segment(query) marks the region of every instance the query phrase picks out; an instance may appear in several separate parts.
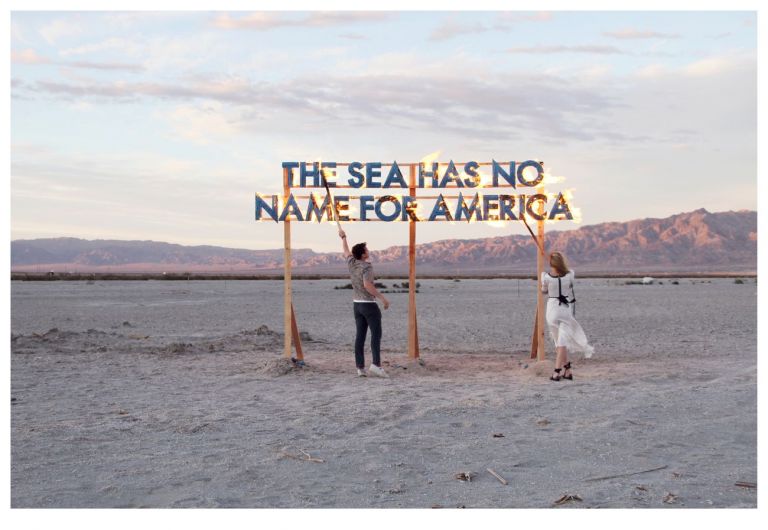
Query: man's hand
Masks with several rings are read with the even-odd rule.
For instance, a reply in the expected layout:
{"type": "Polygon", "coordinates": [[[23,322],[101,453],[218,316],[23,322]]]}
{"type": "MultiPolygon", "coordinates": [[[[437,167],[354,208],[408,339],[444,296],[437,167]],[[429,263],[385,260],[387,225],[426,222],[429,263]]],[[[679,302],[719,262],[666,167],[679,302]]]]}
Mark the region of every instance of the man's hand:
{"type": "Polygon", "coordinates": [[[389,307],[389,302],[383,295],[382,297],[382,301],[384,309],[387,310],[389,307]]]}
{"type": "Polygon", "coordinates": [[[338,233],[340,238],[344,239],[346,236],[346,235],[344,231],[345,230],[339,229],[338,233]]]}

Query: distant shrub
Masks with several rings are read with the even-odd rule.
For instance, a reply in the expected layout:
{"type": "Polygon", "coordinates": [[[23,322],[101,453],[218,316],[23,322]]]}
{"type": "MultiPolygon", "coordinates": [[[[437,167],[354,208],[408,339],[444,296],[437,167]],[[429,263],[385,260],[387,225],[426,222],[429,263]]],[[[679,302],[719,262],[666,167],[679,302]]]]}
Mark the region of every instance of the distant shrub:
{"type": "Polygon", "coordinates": [[[744,280],[740,278],[738,278],[734,280],[735,285],[736,284],[744,284],[744,280]]]}
{"type": "Polygon", "coordinates": [[[678,280],[674,280],[670,283],[674,285],[679,285],[679,281],[678,280]]]}
{"type": "Polygon", "coordinates": [[[335,286],[334,289],[351,289],[353,288],[351,283],[348,283],[348,284],[340,286],[335,286]]]}

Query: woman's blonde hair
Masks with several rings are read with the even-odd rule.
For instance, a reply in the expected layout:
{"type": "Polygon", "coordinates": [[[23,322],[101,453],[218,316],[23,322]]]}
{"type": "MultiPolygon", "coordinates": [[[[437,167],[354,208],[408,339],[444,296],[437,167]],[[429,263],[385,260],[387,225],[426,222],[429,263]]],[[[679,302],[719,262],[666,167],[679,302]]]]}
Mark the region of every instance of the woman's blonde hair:
{"type": "Polygon", "coordinates": [[[561,252],[555,251],[550,253],[550,266],[557,271],[558,275],[562,276],[566,274],[570,271],[567,261],[564,255],[561,252]]]}

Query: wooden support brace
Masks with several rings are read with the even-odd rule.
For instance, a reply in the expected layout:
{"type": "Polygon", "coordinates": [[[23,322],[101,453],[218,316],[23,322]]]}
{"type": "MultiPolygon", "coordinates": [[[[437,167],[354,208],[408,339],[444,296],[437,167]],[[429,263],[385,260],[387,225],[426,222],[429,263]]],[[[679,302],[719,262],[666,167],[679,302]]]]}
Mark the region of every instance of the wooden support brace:
{"type": "Polygon", "coordinates": [[[293,305],[291,303],[291,333],[293,341],[294,346],[296,351],[296,360],[303,360],[304,358],[303,350],[302,346],[301,339],[295,316],[293,305]]]}
{"type": "Polygon", "coordinates": [[[534,320],[532,335],[530,355],[530,359],[536,359],[538,356],[538,307],[537,307],[534,320]]]}

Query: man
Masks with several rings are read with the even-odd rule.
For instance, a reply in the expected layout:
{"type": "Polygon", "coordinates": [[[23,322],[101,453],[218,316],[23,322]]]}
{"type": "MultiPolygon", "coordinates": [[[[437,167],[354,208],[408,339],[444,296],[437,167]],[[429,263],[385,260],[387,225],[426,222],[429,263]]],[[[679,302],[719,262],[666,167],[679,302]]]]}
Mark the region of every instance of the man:
{"type": "Polygon", "coordinates": [[[356,324],[355,357],[358,377],[367,377],[364,358],[364,346],[368,328],[371,330],[371,340],[372,362],[368,373],[375,376],[387,378],[388,374],[380,367],[380,347],[382,331],[381,320],[381,312],[376,302],[377,298],[381,300],[385,310],[389,308],[389,301],[375,288],[372,263],[368,262],[369,254],[365,243],[359,243],[353,246],[351,252],[348,245],[345,232],[339,228],[339,235],[343,243],[343,253],[348,265],[353,289],[353,310],[356,324]]]}

